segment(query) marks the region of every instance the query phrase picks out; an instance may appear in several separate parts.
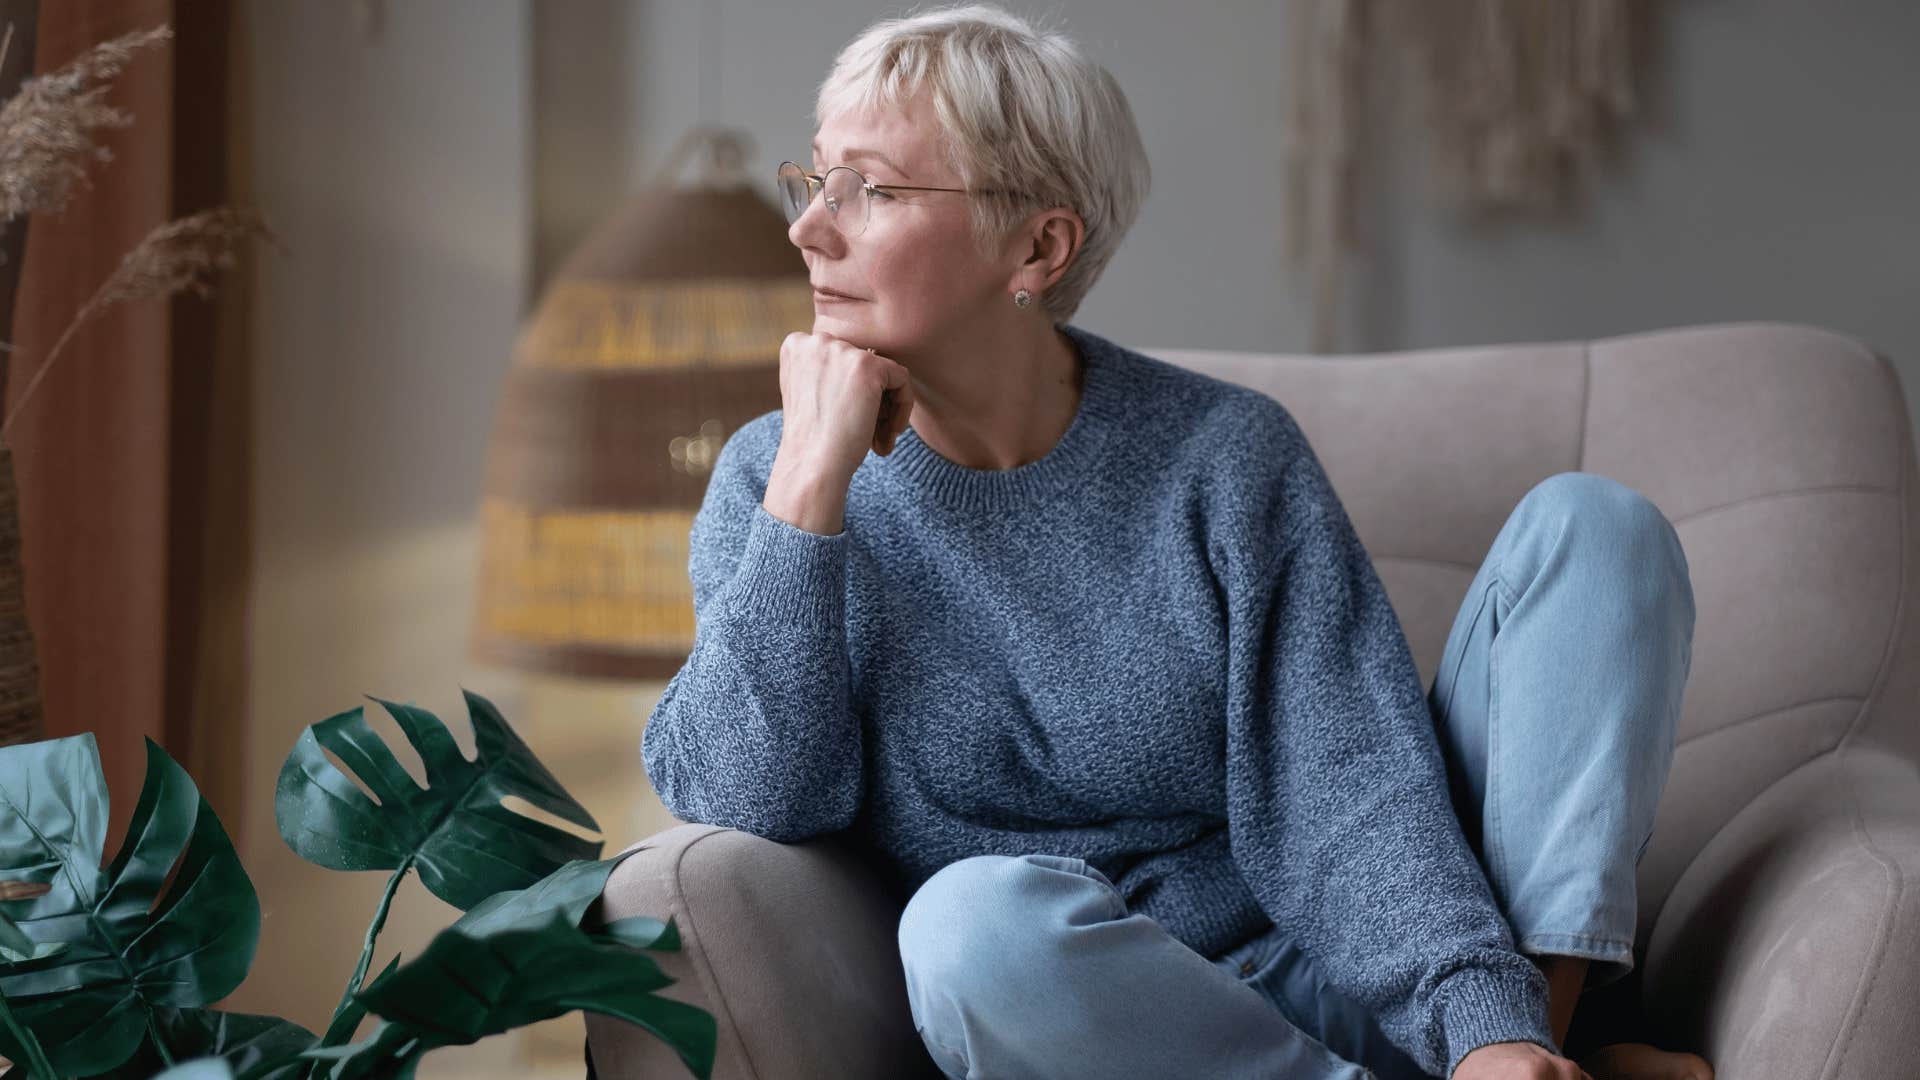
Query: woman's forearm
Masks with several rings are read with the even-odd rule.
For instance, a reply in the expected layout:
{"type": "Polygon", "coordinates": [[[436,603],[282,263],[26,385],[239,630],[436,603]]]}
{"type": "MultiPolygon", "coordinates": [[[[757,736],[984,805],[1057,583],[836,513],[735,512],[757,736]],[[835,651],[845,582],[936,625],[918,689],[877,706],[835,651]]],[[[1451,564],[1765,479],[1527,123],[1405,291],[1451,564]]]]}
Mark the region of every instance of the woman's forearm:
{"type": "Polygon", "coordinates": [[[1556,1043],[1563,1047],[1578,998],[1583,988],[1589,961],[1583,957],[1559,955],[1538,955],[1531,958],[1547,977],[1549,985],[1550,1023],[1556,1043]]]}
{"type": "Polygon", "coordinates": [[[768,480],[763,506],[770,514],[806,531],[823,535],[833,535],[842,531],[849,478],[841,478],[826,471],[790,461],[776,455],[768,480]]]}

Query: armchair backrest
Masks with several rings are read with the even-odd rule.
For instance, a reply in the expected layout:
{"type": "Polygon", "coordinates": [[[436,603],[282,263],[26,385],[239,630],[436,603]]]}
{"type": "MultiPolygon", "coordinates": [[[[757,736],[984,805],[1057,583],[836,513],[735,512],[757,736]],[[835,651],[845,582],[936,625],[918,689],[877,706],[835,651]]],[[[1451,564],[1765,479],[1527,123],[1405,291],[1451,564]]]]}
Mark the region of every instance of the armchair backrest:
{"type": "Polygon", "coordinates": [[[1899,380],[1890,363],[1856,340],[1815,328],[1781,324],[1741,324],[1665,330],[1590,341],[1329,356],[1154,350],[1163,359],[1266,392],[1286,405],[1313,444],[1392,598],[1424,680],[1430,685],[1451,623],[1473,575],[1513,506],[1534,484],[1560,471],[1604,474],[1645,494],[1674,522],[1687,555],[1697,606],[1693,656],[1673,767],[1652,840],[1639,868],[1641,945],[1676,879],[1717,830],[1764,789],[1851,739],[1871,739],[1920,764],[1920,468],[1899,380]]]}

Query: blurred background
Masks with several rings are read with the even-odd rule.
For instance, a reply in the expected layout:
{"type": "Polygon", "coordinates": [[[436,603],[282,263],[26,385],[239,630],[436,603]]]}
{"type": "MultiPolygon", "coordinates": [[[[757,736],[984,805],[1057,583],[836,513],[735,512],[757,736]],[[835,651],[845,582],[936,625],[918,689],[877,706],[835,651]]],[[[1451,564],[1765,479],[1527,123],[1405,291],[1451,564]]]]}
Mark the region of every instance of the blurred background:
{"type": "MultiPolygon", "coordinates": [[[[131,305],[76,341],[70,367],[48,380],[16,437],[29,609],[41,652],[46,732],[99,731],[121,817],[138,790],[139,733],[160,737],[190,767],[237,838],[266,912],[255,971],[229,1006],[319,1023],[337,998],[386,875],[328,873],[300,862],[278,838],[273,779],[301,727],[381,696],[430,708],[466,738],[462,686],[490,697],[602,825],[609,853],[673,823],[649,790],[637,751],[643,723],[673,666],[671,633],[645,676],[605,660],[546,663],[475,649],[483,565],[482,498],[544,474],[497,464],[517,344],[569,260],[678,161],[675,144],[700,124],[740,132],[744,173],[771,208],[775,164],[809,156],[813,93],[838,48],[873,20],[908,8],[862,0],[142,0],[42,0],[37,71],[115,35],[171,21],[179,38],[130,64],[114,96],[163,141],[153,157],[123,142],[75,212],[134,232],[218,198],[255,204],[286,250],[254,249],[217,299],[131,305]],[[139,372],[115,342],[156,333],[174,347],[139,372]],[[142,412],[86,404],[104,386],[162,404],[142,412]]],[[[1792,0],[1679,0],[1648,4],[1632,114],[1566,208],[1546,214],[1461,214],[1439,196],[1415,111],[1381,105],[1408,71],[1383,62],[1364,73],[1382,87],[1347,194],[1355,227],[1333,320],[1315,339],[1315,281],[1288,249],[1290,57],[1298,14],[1271,0],[1009,0],[1074,36],[1128,93],[1155,172],[1144,213],[1074,322],[1131,347],[1359,351],[1595,337],[1688,324],[1745,320],[1803,321],[1851,334],[1891,357],[1920,416],[1920,179],[1919,7],[1897,0],[1819,6],[1792,0]]],[[[577,1017],[426,1058],[432,1075],[580,1075],[577,1017]]],[[[453,913],[409,880],[380,951],[416,951],[453,913]]],[[[83,297],[93,282],[37,222],[28,237],[23,290],[67,277],[83,297]]],[[[657,500],[662,514],[618,527],[628,543],[669,541],[688,513],[685,484],[657,500]]],[[[684,537],[663,559],[684,578],[684,537]]]]}

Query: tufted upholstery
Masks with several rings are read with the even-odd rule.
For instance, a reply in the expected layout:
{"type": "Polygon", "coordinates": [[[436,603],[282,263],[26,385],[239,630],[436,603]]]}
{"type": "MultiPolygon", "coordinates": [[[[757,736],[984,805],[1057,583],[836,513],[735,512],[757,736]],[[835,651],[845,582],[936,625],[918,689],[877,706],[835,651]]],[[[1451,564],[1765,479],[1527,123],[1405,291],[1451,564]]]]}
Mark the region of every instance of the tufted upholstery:
{"type": "MultiPolygon", "coordinates": [[[[1920,1076],[1920,755],[1920,468],[1893,367],[1854,339],[1803,326],[1746,324],[1668,330],[1592,341],[1327,357],[1160,350],[1161,358],[1268,392],[1288,407],[1309,437],[1385,582],[1424,678],[1431,681],[1451,622],[1474,572],[1514,503],[1539,480],[1568,469],[1601,473],[1645,493],[1676,525],[1692,571],[1698,616],[1677,752],[1652,842],[1639,869],[1638,970],[1616,990],[1644,1000],[1641,1037],[1702,1052],[1724,1080],[1920,1076]]],[[[702,945],[682,958],[706,1008],[755,982],[757,1009],[726,1014],[718,1077],[895,1076],[920,1067],[904,1006],[873,1005],[872,988],[900,985],[892,923],[866,898],[866,927],[835,921],[830,902],[803,921],[745,901],[755,890],[798,890],[819,900],[845,854],[823,843],[811,872],[782,845],[691,824],[651,838],[657,859],[629,858],[607,889],[608,912],[693,915],[702,945]],[[760,944],[789,936],[824,942],[870,966],[837,991],[816,985],[783,997],[795,973],[752,961],[760,944]],[[697,848],[728,864],[727,883],[694,892],[684,871],[697,848]]],[[[598,1018],[589,1024],[603,1077],[665,1075],[641,1033],[598,1018]]]]}

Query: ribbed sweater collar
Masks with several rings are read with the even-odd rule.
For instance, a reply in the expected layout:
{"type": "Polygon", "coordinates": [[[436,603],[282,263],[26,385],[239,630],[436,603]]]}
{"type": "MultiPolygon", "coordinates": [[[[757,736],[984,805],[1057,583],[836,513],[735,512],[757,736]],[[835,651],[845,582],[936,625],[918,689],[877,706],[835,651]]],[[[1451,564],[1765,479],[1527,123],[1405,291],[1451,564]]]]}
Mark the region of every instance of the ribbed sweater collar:
{"type": "Polygon", "coordinates": [[[947,459],[921,440],[910,423],[897,439],[893,453],[885,457],[871,455],[897,479],[940,505],[972,510],[997,510],[1024,506],[1060,491],[1089,476],[1110,442],[1126,398],[1127,360],[1124,350],[1105,339],[1066,323],[1059,327],[1073,344],[1083,364],[1081,398],[1073,421],[1055,445],[1042,458],[1006,470],[983,470],[964,466],[947,459]]]}

